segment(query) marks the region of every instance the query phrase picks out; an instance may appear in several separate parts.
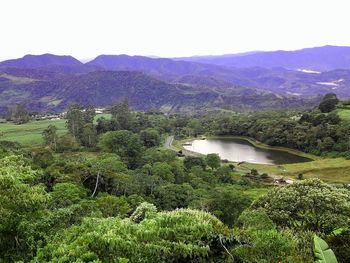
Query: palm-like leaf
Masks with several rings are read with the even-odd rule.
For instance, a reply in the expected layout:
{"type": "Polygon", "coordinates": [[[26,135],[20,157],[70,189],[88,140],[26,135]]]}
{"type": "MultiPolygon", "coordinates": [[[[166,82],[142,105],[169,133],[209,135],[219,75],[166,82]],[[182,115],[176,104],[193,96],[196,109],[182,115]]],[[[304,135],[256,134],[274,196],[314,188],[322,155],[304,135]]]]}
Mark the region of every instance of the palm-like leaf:
{"type": "Polygon", "coordinates": [[[322,239],[315,235],[314,238],[314,247],[315,263],[338,263],[338,262],[334,253],[329,247],[327,243],[322,239]]]}

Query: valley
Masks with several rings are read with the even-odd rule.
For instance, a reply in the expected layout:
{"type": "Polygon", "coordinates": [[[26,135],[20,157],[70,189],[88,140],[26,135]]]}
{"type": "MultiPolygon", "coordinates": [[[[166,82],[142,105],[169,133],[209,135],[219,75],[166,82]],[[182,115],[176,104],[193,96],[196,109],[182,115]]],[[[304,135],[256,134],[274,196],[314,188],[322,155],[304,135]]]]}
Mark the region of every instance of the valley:
{"type": "MultiPolygon", "coordinates": [[[[119,262],[127,258],[135,262],[141,257],[149,257],[151,262],[160,262],[160,256],[149,248],[149,244],[160,246],[170,252],[169,262],[184,262],[188,254],[177,251],[179,247],[191,250],[195,262],[231,262],[232,256],[240,262],[259,262],[261,257],[268,258],[268,262],[279,262],[284,258],[277,251],[266,256],[265,251],[271,244],[280,250],[288,247],[285,253],[293,263],[312,262],[315,233],[319,234],[330,243],[341,262],[347,262],[349,254],[342,254],[342,242],[347,242],[349,215],[346,205],[349,201],[350,165],[350,117],[349,98],[350,68],[340,68],[326,59],[327,65],[304,63],[298,51],[296,54],[282,54],[282,60],[277,60],[271,66],[259,64],[252,56],[276,56],[276,54],[257,53],[202,61],[202,58],[175,59],[120,55],[103,55],[85,64],[70,56],[42,55],[29,55],[19,59],[0,62],[0,149],[0,196],[3,226],[10,232],[0,232],[0,236],[6,245],[0,246],[0,261],[19,260],[26,262],[53,262],[52,253],[71,262],[86,259],[86,255],[107,261],[111,252],[93,246],[107,243],[126,247],[119,262]],[[311,223],[304,217],[279,218],[282,210],[289,214],[296,208],[301,215],[312,213],[311,217],[322,221],[323,213],[330,213],[335,222],[324,221],[321,226],[311,223]],[[202,246],[198,247],[198,228],[213,229],[202,246]],[[254,234],[253,241],[263,243],[261,250],[254,244],[242,246],[239,242],[252,240],[250,233],[254,234]],[[26,204],[29,197],[33,213],[22,212],[21,204],[26,204]],[[77,243],[81,238],[90,245],[82,249],[77,243]],[[236,60],[245,62],[250,67],[235,67],[236,60]],[[327,208],[317,210],[307,208],[316,203],[327,208]],[[259,230],[261,220],[270,226],[265,230],[259,230]],[[218,247],[213,236],[224,238],[218,247]],[[172,238],[165,234],[165,229],[177,234],[172,238]],[[112,239],[106,236],[107,231],[114,231],[112,239]],[[286,64],[290,55],[296,63],[286,64]],[[148,238],[149,230],[157,233],[148,238]],[[265,238],[272,233],[272,242],[265,238]],[[22,246],[19,253],[16,241],[22,246]],[[72,248],[67,251],[68,242],[72,248]],[[251,248],[258,249],[253,254],[251,248]]],[[[312,52],[321,52],[325,48],[315,48],[312,52]]],[[[119,250],[113,247],[112,254],[116,255],[119,250]]]]}
{"type": "Polygon", "coordinates": [[[0,263],[350,263],[350,67],[349,2],[344,0],[302,1],[251,0],[151,1],[42,0],[28,1],[0,1],[1,38],[0,43],[0,263]]]}

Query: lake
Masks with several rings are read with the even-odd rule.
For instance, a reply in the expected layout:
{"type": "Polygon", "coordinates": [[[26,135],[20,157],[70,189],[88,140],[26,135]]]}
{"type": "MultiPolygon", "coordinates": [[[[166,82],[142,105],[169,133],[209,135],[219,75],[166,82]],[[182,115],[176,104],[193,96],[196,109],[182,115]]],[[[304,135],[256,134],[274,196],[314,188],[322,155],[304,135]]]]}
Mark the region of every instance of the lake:
{"type": "Polygon", "coordinates": [[[182,146],[187,150],[204,154],[215,153],[219,154],[221,159],[226,159],[230,161],[239,162],[245,161],[245,162],[261,164],[286,164],[304,162],[311,161],[310,159],[296,155],[283,151],[259,148],[254,146],[246,140],[242,139],[222,138],[224,139],[216,139],[196,140],[192,141],[192,145],[188,145],[182,146]]]}

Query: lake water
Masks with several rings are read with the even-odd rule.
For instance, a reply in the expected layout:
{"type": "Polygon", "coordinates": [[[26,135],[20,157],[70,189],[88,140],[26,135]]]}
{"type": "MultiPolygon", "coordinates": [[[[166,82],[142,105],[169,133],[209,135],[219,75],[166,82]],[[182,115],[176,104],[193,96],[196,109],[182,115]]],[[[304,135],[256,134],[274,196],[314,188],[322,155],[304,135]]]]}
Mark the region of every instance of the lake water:
{"type": "Polygon", "coordinates": [[[244,162],[263,164],[283,164],[305,162],[310,161],[310,159],[302,157],[286,152],[282,151],[258,148],[254,146],[247,141],[242,139],[230,139],[216,139],[196,140],[192,141],[192,146],[188,145],[184,146],[185,149],[203,154],[215,153],[219,154],[221,159],[226,159],[230,161],[239,162],[246,161],[244,162]]]}

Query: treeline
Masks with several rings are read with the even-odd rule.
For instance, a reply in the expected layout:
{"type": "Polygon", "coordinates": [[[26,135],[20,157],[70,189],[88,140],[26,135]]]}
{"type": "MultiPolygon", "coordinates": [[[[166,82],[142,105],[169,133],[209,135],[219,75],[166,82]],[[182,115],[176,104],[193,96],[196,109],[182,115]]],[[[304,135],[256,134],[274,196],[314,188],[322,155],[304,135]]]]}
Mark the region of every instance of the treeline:
{"type": "MultiPolygon", "coordinates": [[[[44,146],[24,150],[17,143],[1,142],[0,150],[0,262],[178,262],[314,262],[313,241],[315,233],[327,241],[340,262],[349,262],[350,218],[350,189],[345,185],[332,186],[317,180],[302,180],[290,186],[275,188],[254,183],[232,164],[222,163],[216,154],[210,154],[204,157],[180,156],[175,152],[162,147],[162,143],[170,131],[178,137],[195,136],[206,132],[213,133],[220,131],[226,113],[195,117],[181,116],[167,116],[155,111],[143,113],[131,111],[127,101],[123,101],[110,108],[111,118],[101,118],[95,122],[95,110],[71,104],[67,112],[67,126],[69,133],[58,137],[54,126],[50,126],[43,132],[44,146]]],[[[233,120],[242,115],[234,115],[233,120]]]]}
{"type": "Polygon", "coordinates": [[[272,146],[282,146],[291,148],[318,155],[339,156],[350,157],[350,124],[340,119],[336,111],[336,106],[338,102],[335,95],[327,94],[324,98],[319,107],[309,110],[299,111],[267,111],[247,113],[235,113],[223,111],[210,111],[191,117],[181,117],[176,123],[181,125],[178,127],[174,127],[175,134],[180,138],[206,133],[210,135],[237,136],[244,136],[253,138],[272,146]]]}

